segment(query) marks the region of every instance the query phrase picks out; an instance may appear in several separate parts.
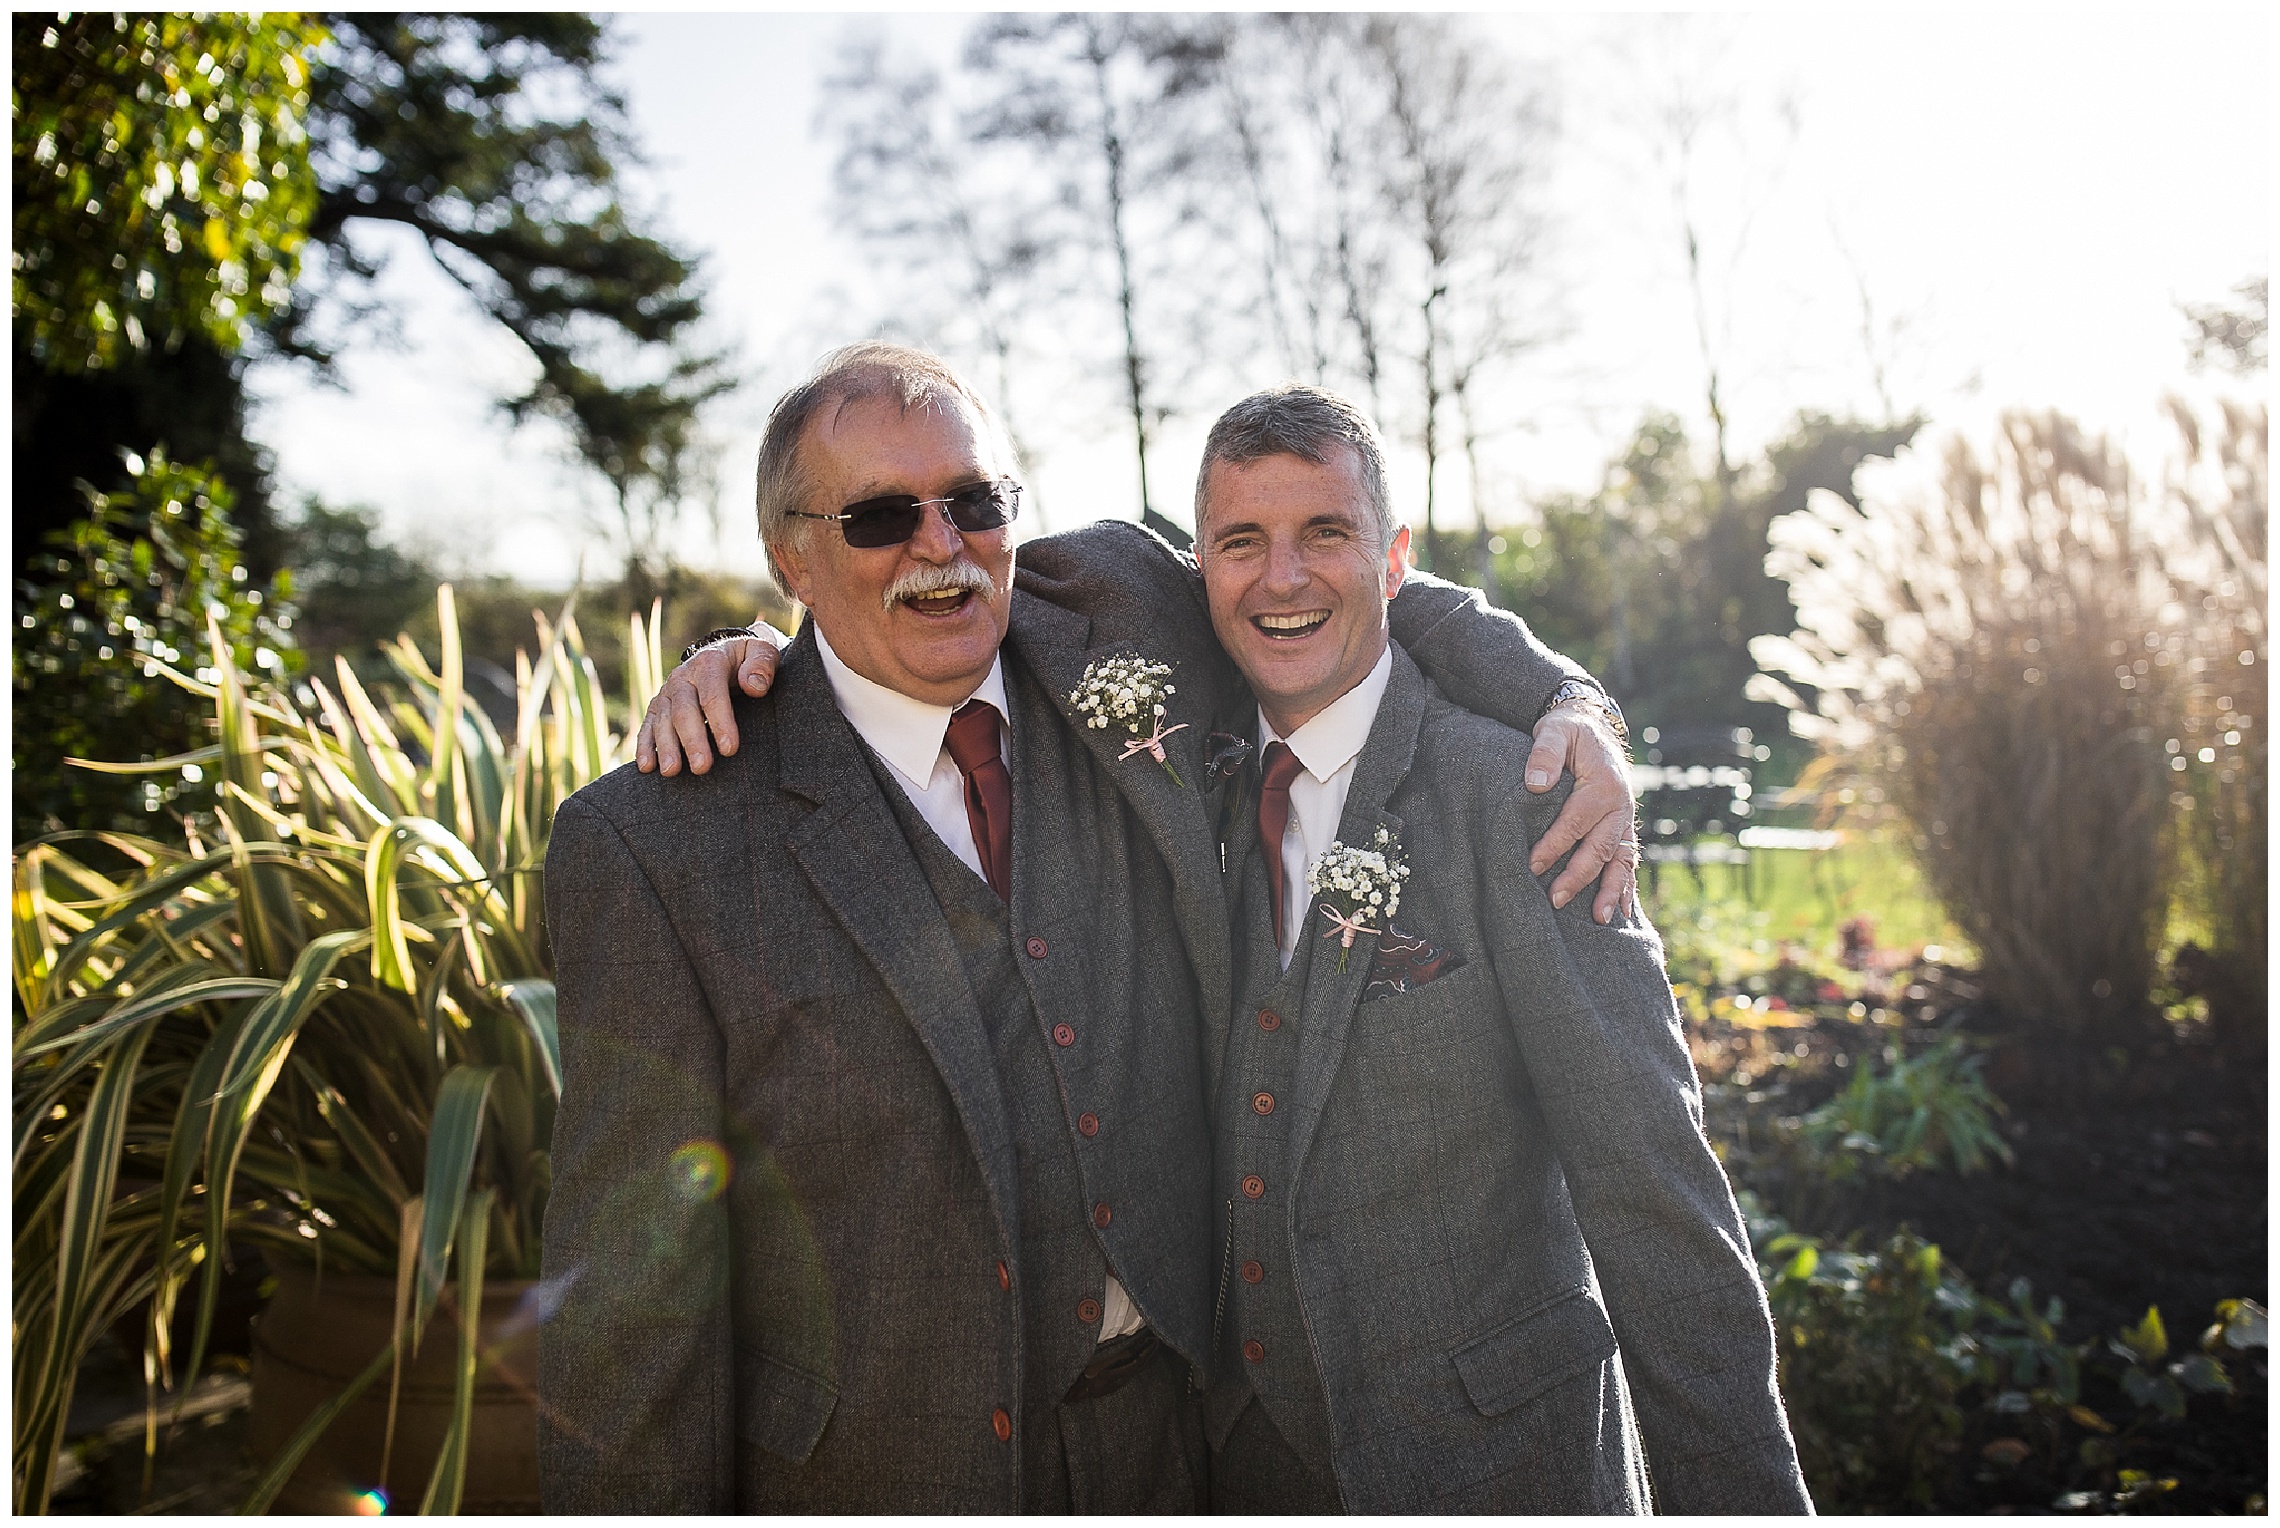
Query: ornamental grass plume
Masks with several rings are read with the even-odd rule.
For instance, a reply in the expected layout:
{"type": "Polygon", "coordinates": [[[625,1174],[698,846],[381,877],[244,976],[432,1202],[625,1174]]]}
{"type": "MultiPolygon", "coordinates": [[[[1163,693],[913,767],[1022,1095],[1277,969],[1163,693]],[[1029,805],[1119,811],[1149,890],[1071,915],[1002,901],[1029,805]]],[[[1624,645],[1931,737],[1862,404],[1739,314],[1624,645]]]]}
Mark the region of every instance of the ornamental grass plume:
{"type": "Polygon", "coordinates": [[[2055,414],[2008,414],[1985,449],[1954,435],[1860,470],[1861,509],[1825,491],[1771,525],[1767,571],[1790,582],[1799,629],[1753,640],[1750,696],[1789,707],[1792,727],[1889,800],[1909,825],[1930,884],[1981,952],[1990,995],[2016,1019],[2056,1036],[2123,1044],[2148,1032],[2156,951],[2179,884],[2233,959],[2262,963],[2267,418],[2261,408],[2170,404],[2172,453],[2150,473],[2137,470],[2118,446],[2055,414]]]}

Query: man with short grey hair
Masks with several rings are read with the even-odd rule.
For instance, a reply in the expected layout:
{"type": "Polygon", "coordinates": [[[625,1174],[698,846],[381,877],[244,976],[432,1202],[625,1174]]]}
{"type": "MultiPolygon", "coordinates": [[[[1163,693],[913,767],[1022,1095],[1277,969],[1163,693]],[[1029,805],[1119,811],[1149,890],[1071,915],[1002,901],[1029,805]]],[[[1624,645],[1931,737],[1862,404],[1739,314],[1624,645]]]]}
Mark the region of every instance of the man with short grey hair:
{"type": "Polygon", "coordinates": [[[1221,463],[1240,465],[1274,455],[1289,455],[1317,465],[1330,465],[1342,447],[1352,452],[1368,517],[1381,546],[1390,546],[1398,532],[1385,477],[1383,449],[1375,424],[1357,405],[1328,389],[1293,383],[1262,390],[1232,405],[1216,419],[1207,436],[1197,474],[1196,510],[1199,535],[1208,485],[1214,467],[1221,463]]]}
{"type": "Polygon", "coordinates": [[[1207,1427],[1214,1447],[1214,1506],[1224,1512],[1809,1512],[1775,1380],[1773,1330],[1745,1229],[1702,1126],[1700,1096],[1653,928],[1637,917],[1605,924],[1557,908],[1526,862],[1555,805],[1524,788],[1525,737],[1448,704],[1389,639],[1388,603],[1405,582],[1408,533],[1385,518],[1373,430],[1344,399],[1302,386],[1254,395],[1212,428],[1197,486],[1198,556],[1214,629],[1255,696],[1256,769],[1246,769],[1230,825],[1237,996],[1215,1070],[1219,1275],[1207,1427]]]}
{"type": "Polygon", "coordinates": [[[921,350],[880,342],[863,342],[834,351],[815,375],[783,396],[774,409],[760,449],[755,497],[757,527],[769,570],[781,587],[788,587],[775,547],[786,539],[804,544],[807,529],[792,522],[810,517],[801,509],[816,487],[801,450],[809,421],[826,406],[840,409],[876,398],[891,398],[901,410],[958,403],[971,410],[989,454],[1010,469],[1015,453],[1003,423],[985,401],[940,358],[921,350]]]}

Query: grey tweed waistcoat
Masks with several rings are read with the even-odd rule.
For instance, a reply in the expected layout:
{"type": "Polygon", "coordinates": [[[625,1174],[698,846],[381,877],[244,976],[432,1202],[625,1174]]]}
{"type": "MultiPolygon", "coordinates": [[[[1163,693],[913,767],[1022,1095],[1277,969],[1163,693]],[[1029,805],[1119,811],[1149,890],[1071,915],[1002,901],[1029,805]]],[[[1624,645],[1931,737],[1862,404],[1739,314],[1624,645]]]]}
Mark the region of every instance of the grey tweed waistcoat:
{"type": "Polygon", "coordinates": [[[1100,1328],[1100,1308],[1108,1267],[1085,1215],[1084,1194],[1048,1049],[1051,1040],[1016,967],[1008,912],[987,884],[949,850],[875,761],[890,801],[942,909],[985,1028],[1013,1127],[1019,1202],[1017,1264],[1008,1273],[1019,1289],[1025,1329],[1027,1425],[1047,1446],[1024,1450],[1032,1464],[1059,1451],[1052,1443],[1052,1402],[1071,1387],[1093,1354],[1100,1328]]]}
{"type": "MultiPolygon", "coordinates": [[[[1294,1453],[1335,1493],[1332,1437],[1328,1412],[1294,1277],[1296,1225],[1291,1210],[1294,1176],[1287,1112],[1296,1084],[1302,1008],[1314,941],[1303,938],[1287,970],[1281,969],[1273,926],[1258,913],[1269,906],[1264,860],[1256,850],[1245,855],[1238,872],[1247,882],[1239,899],[1235,947],[1240,986],[1215,1099],[1216,1181],[1224,1209],[1219,1275],[1222,1292],[1210,1412],[1215,1436],[1223,1437],[1250,1394],[1255,1394],[1294,1453]]],[[[1246,814],[1245,842],[1255,838],[1255,816],[1246,814]]]]}

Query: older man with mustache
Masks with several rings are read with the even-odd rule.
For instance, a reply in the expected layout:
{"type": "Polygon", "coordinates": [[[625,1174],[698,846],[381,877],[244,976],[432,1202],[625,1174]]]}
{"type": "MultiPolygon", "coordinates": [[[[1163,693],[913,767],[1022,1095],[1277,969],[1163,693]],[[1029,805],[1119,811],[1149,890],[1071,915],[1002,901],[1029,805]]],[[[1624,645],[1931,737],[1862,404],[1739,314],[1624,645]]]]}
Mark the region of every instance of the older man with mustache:
{"type": "Polygon", "coordinates": [[[758,512],[771,563],[812,615],[745,750],[708,783],[618,771],[566,801],[553,828],[546,879],[564,1078],[543,1262],[566,1295],[541,1335],[541,1450],[549,1511],[1194,1511],[1205,1472],[1187,1374],[1202,1345],[1208,1229],[1197,1191],[1202,1098],[1191,1016],[1207,977],[1187,957],[1141,949],[1143,932],[1171,925],[1183,873],[1053,710],[1064,674],[1022,654],[1071,644],[1014,603],[1009,525],[1020,503],[1001,433],[978,397],[930,356],[875,345],[842,352],[778,404],[762,448],[758,512]]]}
{"type": "MultiPolygon", "coordinates": [[[[547,860],[550,933],[557,961],[564,1082],[544,1262],[568,1293],[541,1337],[542,1448],[550,1509],[577,1511],[1193,1511],[1208,1498],[1195,1386],[1212,1334],[1208,1067],[1233,988],[1211,733],[1240,710],[1191,578],[1159,543],[1126,526],[1075,539],[1028,586],[1105,590],[1083,614],[1014,586],[1012,458],[982,401],[934,358],[892,346],[843,351],[777,406],[760,458],[760,529],[780,579],[811,613],[764,703],[741,702],[742,746],[702,780],[619,771],[565,803],[547,860]],[[1151,740],[1087,724],[1076,700],[1136,660],[1169,669],[1151,740]]],[[[1567,673],[1518,629],[1458,598],[1415,618],[1474,629],[1441,638],[1508,682],[1531,720],[1567,673]]]]}

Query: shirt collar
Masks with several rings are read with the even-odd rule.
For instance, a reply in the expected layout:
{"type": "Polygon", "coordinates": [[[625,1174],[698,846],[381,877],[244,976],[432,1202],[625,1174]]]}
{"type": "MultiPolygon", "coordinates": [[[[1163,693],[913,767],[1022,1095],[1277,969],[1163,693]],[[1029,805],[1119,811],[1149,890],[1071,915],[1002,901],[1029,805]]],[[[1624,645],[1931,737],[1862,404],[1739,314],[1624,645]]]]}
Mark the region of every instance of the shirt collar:
{"type": "Polygon", "coordinates": [[[1391,649],[1389,644],[1367,676],[1297,729],[1287,739],[1280,737],[1261,709],[1258,716],[1263,755],[1265,744],[1283,740],[1309,774],[1325,785],[1363,750],[1390,679],[1391,649]]]}
{"type": "MultiPolygon", "coordinates": [[[[918,790],[926,790],[943,750],[945,734],[955,707],[926,703],[882,685],[852,670],[829,644],[819,625],[815,632],[818,650],[839,709],[867,744],[918,790]]],[[[972,696],[992,705],[1010,730],[1010,717],[1002,677],[1001,658],[993,656],[992,666],[972,696]]]]}

